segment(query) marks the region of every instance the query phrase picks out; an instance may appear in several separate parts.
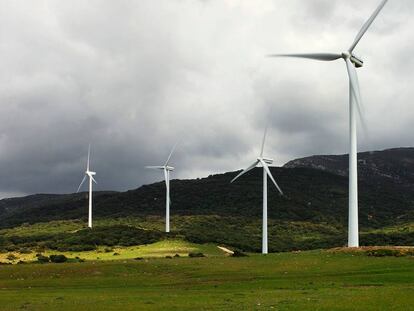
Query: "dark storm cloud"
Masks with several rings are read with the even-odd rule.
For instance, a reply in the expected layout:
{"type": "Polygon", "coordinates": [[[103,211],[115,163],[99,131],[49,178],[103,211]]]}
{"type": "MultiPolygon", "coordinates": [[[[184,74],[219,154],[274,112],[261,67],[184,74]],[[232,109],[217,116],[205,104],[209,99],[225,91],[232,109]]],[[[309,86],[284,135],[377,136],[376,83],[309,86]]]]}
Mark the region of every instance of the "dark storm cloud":
{"type": "MultiPolygon", "coordinates": [[[[40,192],[73,192],[83,176],[88,143],[92,143],[92,166],[98,173],[98,189],[125,190],[160,179],[158,172],[143,169],[145,165],[163,164],[174,142],[181,141],[171,163],[177,167],[173,177],[186,178],[239,169],[257,156],[266,121],[271,120],[266,151],[280,165],[292,158],[321,153],[345,153],[347,149],[347,80],[345,66],[341,61],[330,63],[264,58],[268,53],[329,51],[340,52],[348,47],[364,21],[378,4],[377,0],[363,1],[302,0],[288,1],[248,1],[244,0],[176,1],[9,1],[0,3],[0,160],[0,196],[40,192]]],[[[368,140],[361,136],[360,145],[361,150],[412,145],[411,122],[414,116],[411,100],[413,94],[411,73],[414,65],[411,55],[413,51],[411,17],[414,7],[410,1],[390,1],[356,51],[366,62],[366,67],[359,71],[363,97],[370,131],[368,140]]]]}

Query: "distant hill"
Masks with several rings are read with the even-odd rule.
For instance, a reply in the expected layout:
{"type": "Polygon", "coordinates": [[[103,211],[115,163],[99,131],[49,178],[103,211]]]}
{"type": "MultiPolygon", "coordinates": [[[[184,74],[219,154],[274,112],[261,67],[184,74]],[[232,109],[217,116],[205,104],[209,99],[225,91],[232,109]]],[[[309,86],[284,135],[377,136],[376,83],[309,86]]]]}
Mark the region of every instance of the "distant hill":
{"type": "MultiPolygon", "coordinates": [[[[382,183],[383,182],[397,184],[409,188],[414,186],[414,148],[398,148],[379,151],[358,153],[358,161],[359,179],[366,180],[370,182],[382,183]]],[[[285,168],[296,168],[301,167],[312,168],[329,172],[343,176],[348,176],[348,154],[344,155],[328,155],[314,156],[293,160],[284,165],[285,168]]]]}
{"type": "MultiPolygon", "coordinates": [[[[294,160],[281,167],[270,168],[286,195],[281,198],[269,182],[269,219],[276,227],[293,222],[302,222],[314,225],[326,225],[336,230],[341,242],[331,243],[343,243],[346,237],[348,181],[347,177],[348,155],[337,156],[315,156],[294,160]]],[[[367,152],[358,154],[359,164],[360,222],[362,230],[374,230],[406,223],[414,222],[414,148],[401,148],[381,151],[367,152]]],[[[257,168],[235,183],[229,184],[237,172],[212,175],[206,178],[171,181],[171,215],[183,217],[198,216],[198,221],[203,217],[208,220],[202,226],[215,228],[212,219],[225,227],[226,222],[217,222],[217,219],[237,219],[241,227],[252,219],[260,221],[262,198],[262,170],[257,168]]],[[[14,227],[26,223],[30,224],[55,220],[86,219],[87,211],[87,193],[63,195],[34,195],[26,197],[0,200],[0,228],[14,227]]],[[[165,206],[165,183],[160,182],[124,192],[96,192],[94,202],[94,214],[97,219],[112,219],[130,217],[164,216],[165,206]]],[[[191,232],[191,224],[186,223],[186,233],[191,232]]],[[[193,238],[204,240],[193,232],[193,238]]],[[[219,240],[212,236],[211,240],[219,240]]]]}

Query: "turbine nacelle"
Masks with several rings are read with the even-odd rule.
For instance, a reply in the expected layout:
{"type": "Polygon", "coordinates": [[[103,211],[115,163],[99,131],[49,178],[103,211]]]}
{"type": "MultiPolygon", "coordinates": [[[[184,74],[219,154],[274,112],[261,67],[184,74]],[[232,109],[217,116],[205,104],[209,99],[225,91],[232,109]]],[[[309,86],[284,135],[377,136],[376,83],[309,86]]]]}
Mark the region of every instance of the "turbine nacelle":
{"type": "Polygon", "coordinates": [[[345,60],[348,59],[353,63],[356,68],[364,67],[363,66],[363,60],[357,56],[347,51],[347,52],[342,53],[342,56],[345,60]]]}
{"type": "Polygon", "coordinates": [[[86,171],[85,173],[90,176],[92,176],[96,175],[96,172],[90,171],[86,171]]]}
{"type": "Polygon", "coordinates": [[[175,168],[171,166],[168,166],[168,165],[164,167],[167,171],[173,171],[175,168]]]}
{"type": "Polygon", "coordinates": [[[356,68],[358,68],[363,67],[363,63],[362,59],[361,59],[358,57],[354,55],[351,55],[350,59],[352,63],[353,63],[356,68]]]}
{"type": "Polygon", "coordinates": [[[258,161],[262,160],[263,161],[267,164],[271,164],[273,163],[273,159],[269,159],[261,157],[258,157],[257,159],[258,161]]]}

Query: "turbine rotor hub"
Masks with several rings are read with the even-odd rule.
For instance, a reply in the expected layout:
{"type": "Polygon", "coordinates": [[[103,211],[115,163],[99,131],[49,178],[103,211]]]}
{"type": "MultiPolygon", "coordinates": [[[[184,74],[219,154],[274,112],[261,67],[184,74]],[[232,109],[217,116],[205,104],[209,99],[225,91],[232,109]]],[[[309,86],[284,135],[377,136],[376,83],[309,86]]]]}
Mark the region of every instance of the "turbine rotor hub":
{"type": "Polygon", "coordinates": [[[259,159],[263,160],[266,164],[272,164],[273,163],[273,159],[264,158],[258,158],[259,162],[261,160],[259,159]]]}

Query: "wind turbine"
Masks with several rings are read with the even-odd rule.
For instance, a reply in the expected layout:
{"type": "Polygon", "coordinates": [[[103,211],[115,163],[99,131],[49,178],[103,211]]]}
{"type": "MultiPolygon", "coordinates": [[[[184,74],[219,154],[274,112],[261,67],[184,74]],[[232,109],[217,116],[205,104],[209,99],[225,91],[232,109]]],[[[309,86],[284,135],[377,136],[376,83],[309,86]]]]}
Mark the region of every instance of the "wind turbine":
{"type": "Polygon", "coordinates": [[[383,0],[371,16],[365,23],[357,35],[349,49],[342,53],[322,53],[300,54],[278,54],[268,55],[271,57],[287,57],[302,58],[323,61],[333,61],[341,58],[345,61],[349,79],[349,207],[348,230],[348,247],[359,247],[358,212],[358,192],[357,159],[357,144],[356,121],[356,114],[357,110],[364,128],[364,120],[361,111],[362,106],[360,95],[360,91],[357,73],[355,68],[359,68],[363,66],[363,61],[352,52],[387,2],[389,0],[383,0]]]}
{"type": "Polygon", "coordinates": [[[267,126],[266,126],[262,142],[261,151],[259,157],[255,161],[255,162],[245,169],[234,178],[231,182],[232,183],[241,176],[254,168],[260,163],[263,168],[263,212],[262,219],[263,217],[262,224],[262,253],[267,255],[268,251],[268,242],[267,209],[267,178],[269,177],[281,195],[283,195],[283,193],[273,177],[267,164],[273,164],[273,159],[264,158],[263,155],[264,148],[267,131],[267,126]]]}
{"type": "Polygon", "coordinates": [[[174,167],[170,166],[169,167],[169,162],[174,151],[177,145],[177,142],[173,147],[167,159],[167,160],[163,166],[146,166],[146,168],[153,169],[159,169],[164,171],[164,175],[166,187],[166,217],[165,230],[166,232],[170,232],[170,172],[174,170],[174,167]]]}
{"type": "Polygon", "coordinates": [[[96,172],[90,171],[90,146],[89,144],[88,153],[87,164],[85,174],[77,190],[77,194],[81,188],[87,177],[88,175],[89,179],[89,198],[88,196],[89,201],[88,220],[88,227],[92,229],[92,189],[93,181],[96,185],[97,183],[93,176],[96,175],[96,172]]]}

